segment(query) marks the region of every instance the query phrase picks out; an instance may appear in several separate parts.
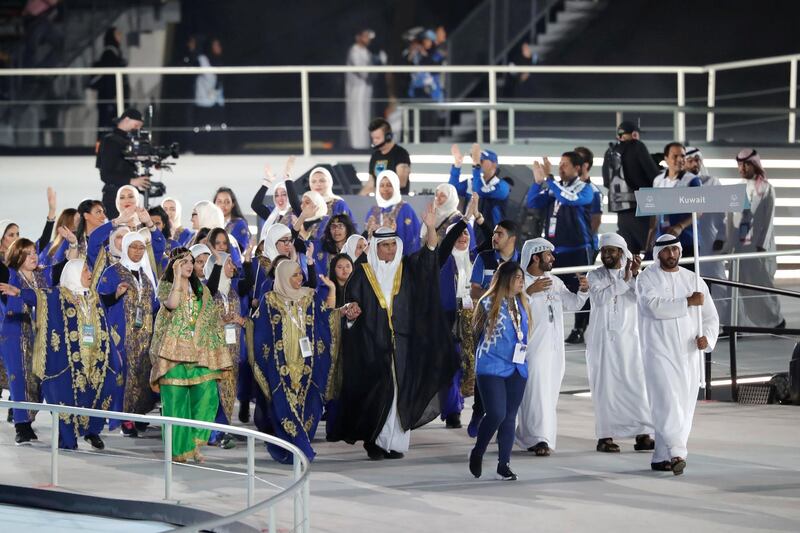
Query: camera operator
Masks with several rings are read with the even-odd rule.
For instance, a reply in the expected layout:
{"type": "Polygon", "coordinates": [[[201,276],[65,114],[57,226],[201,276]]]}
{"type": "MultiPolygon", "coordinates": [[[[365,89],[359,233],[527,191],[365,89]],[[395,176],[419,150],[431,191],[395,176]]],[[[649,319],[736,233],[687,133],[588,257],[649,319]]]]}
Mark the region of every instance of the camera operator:
{"type": "Polygon", "coordinates": [[[142,129],[143,121],[141,113],[135,109],[127,109],[116,121],[116,126],[113,131],[102,138],[97,154],[96,165],[100,172],[101,179],[104,183],[102,201],[108,218],[113,219],[119,215],[115,204],[117,190],[124,185],[131,185],[140,190],[149,187],[150,183],[148,177],[137,177],[136,165],[132,162],[125,159],[124,152],[130,141],[129,132],[142,129]]]}

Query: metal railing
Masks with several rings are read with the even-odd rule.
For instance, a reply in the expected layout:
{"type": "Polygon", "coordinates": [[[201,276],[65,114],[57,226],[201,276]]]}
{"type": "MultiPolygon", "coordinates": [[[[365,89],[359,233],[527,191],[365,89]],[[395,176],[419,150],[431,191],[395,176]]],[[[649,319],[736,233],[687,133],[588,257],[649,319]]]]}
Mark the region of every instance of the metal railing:
{"type": "Polygon", "coordinates": [[[268,532],[276,533],[274,506],[282,500],[294,495],[294,531],[302,531],[306,533],[310,532],[309,500],[310,496],[309,461],[300,449],[290,443],[273,436],[249,429],[215,423],[190,420],[181,418],[134,414],[61,405],[0,400],[0,407],[49,412],[52,418],[51,435],[51,485],[59,486],[59,414],[79,415],[99,418],[140,422],[163,426],[162,432],[164,451],[164,500],[172,499],[173,464],[172,457],[172,426],[179,426],[216,431],[247,437],[247,507],[236,513],[171,530],[177,532],[197,532],[238,521],[262,510],[269,510],[268,532]],[[280,492],[260,502],[255,502],[255,444],[256,440],[277,446],[293,454],[293,482],[280,492]]]}
{"type": "MultiPolygon", "coordinates": [[[[714,141],[714,120],[716,112],[728,112],[716,109],[716,72],[781,64],[788,64],[790,68],[788,108],[780,111],[787,114],[789,122],[787,142],[794,143],[796,139],[797,65],[800,54],[789,55],[701,66],[554,66],[546,65],[524,66],[498,66],[494,65],[474,66],[393,66],[383,65],[362,67],[348,66],[303,66],[169,67],[7,69],[0,69],[0,77],[15,76],[67,76],[103,74],[115,76],[117,113],[122,114],[124,104],[122,88],[124,75],[139,74],[172,75],[193,75],[209,73],[235,75],[274,74],[295,74],[299,76],[299,88],[301,104],[301,123],[303,155],[311,155],[311,130],[309,74],[380,73],[412,73],[416,72],[449,73],[477,73],[486,75],[488,84],[488,105],[497,105],[497,76],[504,73],[559,74],[662,74],[675,76],[677,108],[676,121],[676,132],[686,132],[686,75],[708,75],[707,86],[707,142],[714,141]]],[[[497,108],[488,110],[489,120],[489,142],[496,142],[498,138],[497,108]]],[[[682,135],[676,140],[685,140],[682,135]]]]}
{"type": "MultiPolygon", "coordinates": [[[[442,103],[428,102],[424,103],[406,102],[397,106],[403,115],[403,139],[405,143],[412,142],[408,129],[413,130],[413,143],[420,143],[421,135],[420,111],[425,110],[448,111],[474,111],[476,138],[479,144],[483,143],[483,131],[484,127],[483,112],[505,111],[507,115],[508,144],[514,144],[516,139],[515,130],[516,112],[577,113],[608,113],[614,115],[614,122],[607,129],[612,132],[621,121],[624,112],[673,114],[673,139],[686,140],[686,123],[681,117],[687,114],[705,114],[709,113],[739,115],[771,115],[782,116],[792,112],[792,108],[758,107],[749,107],[745,108],[731,107],[721,108],[656,104],[596,104],[503,102],[494,104],[482,102],[458,102],[442,103]]],[[[494,143],[499,139],[495,137],[494,143]]]]}

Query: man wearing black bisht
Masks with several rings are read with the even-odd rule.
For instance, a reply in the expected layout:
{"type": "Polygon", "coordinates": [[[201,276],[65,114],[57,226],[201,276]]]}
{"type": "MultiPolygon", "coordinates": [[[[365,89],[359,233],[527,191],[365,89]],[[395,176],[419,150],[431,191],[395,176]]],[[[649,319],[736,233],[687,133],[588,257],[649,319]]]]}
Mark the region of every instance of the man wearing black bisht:
{"type": "Polygon", "coordinates": [[[434,211],[431,205],[422,220],[427,227],[426,245],[415,253],[403,258],[401,238],[391,229],[383,227],[373,232],[366,261],[359,262],[345,289],[345,325],[342,331],[342,346],[339,364],[341,384],[338,396],[338,413],[327,438],[334,441],[343,440],[351,444],[361,440],[371,460],[402,458],[410,444],[410,430],[433,420],[439,414],[438,391],[450,383],[460,364],[440,302],[439,287],[439,263],[436,251],[437,240],[434,211]]]}
{"type": "Polygon", "coordinates": [[[116,125],[112,132],[107,134],[102,138],[97,153],[96,166],[99,170],[101,179],[104,183],[102,201],[108,218],[112,219],[118,216],[116,205],[116,196],[118,189],[125,185],[131,185],[141,190],[149,186],[149,180],[144,177],[137,177],[135,164],[126,160],[123,155],[124,149],[129,143],[128,133],[139,129],[144,125],[141,113],[135,109],[128,109],[116,120],[116,125]]]}

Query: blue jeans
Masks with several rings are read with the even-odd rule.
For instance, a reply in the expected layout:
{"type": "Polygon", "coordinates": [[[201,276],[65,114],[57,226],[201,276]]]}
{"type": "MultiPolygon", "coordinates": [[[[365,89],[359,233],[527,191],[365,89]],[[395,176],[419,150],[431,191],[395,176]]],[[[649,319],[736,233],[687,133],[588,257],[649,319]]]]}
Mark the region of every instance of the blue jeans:
{"type": "Polygon", "coordinates": [[[486,416],[480,421],[475,449],[475,453],[483,456],[496,431],[499,453],[498,464],[506,464],[510,462],[510,454],[513,446],[515,426],[517,412],[522,400],[527,380],[516,371],[510,376],[505,378],[491,375],[478,375],[476,379],[486,416]]]}

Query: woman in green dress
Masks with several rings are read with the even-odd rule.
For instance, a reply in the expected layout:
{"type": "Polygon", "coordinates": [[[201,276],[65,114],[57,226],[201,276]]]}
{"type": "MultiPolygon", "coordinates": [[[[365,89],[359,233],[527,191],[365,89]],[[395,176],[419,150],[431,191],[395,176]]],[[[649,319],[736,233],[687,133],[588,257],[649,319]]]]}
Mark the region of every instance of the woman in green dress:
{"type": "MultiPolygon", "coordinates": [[[[192,255],[187,252],[172,258],[159,285],[158,295],[161,307],[156,318],[150,352],[153,367],[150,380],[153,390],[161,393],[162,415],[202,421],[214,422],[219,403],[217,380],[222,380],[225,373],[232,370],[232,361],[225,342],[222,318],[212,300],[212,296],[195,275],[192,255]]],[[[172,455],[174,461],[184,462],[190,459],[200,463],[204,460],[198,449],[209,441],[210,431],[178,426],[172,429],[172,455]]]]}

